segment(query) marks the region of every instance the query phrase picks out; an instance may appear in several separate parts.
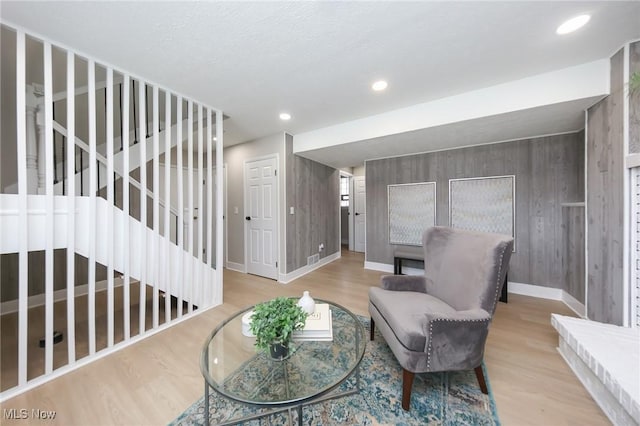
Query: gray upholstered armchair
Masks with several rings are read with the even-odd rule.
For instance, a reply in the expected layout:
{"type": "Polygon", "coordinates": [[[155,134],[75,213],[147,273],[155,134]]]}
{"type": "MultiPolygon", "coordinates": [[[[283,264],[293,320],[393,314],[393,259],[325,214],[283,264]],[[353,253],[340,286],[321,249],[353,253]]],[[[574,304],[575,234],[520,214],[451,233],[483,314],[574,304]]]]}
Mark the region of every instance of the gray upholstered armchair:
{"type": "Polygon", "coordinates": [[[409,410],[412,385],[415,373],[474,369],[482,391],[486,394],[487,390],[481,364],[489,328],[507,271],[513,246],[513,238],[503,235],[472,232],[443,227],[433,227],[424,232],[423,243],[425,258],[425,276],[411,276],[395,275],[382,277],[381,287],[371,287],[369,291],[369,310],[371,318],[371,341],[374,337],[374,329],[376,325],[403,368],[403,390],[402,405],[405,410],[409,410]]]}

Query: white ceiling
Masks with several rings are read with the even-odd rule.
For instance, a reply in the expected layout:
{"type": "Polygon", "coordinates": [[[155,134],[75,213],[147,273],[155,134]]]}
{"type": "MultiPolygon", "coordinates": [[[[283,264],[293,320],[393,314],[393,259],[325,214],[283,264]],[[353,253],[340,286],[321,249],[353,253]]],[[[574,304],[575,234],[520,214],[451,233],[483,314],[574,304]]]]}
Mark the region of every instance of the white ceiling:
{"type": "MultiPolygon", "coordinates": [[[[225,146],[284,131],[300,133],[599,59],[609,57],[627,41],[640,38],[640,2],[538,2],[166,2],[0,2],[1,19],[93,56],[124,71],[138,75],[221,110],[231,117],[225,121],[225,146]],[[555,29],[563,20],[584,12],[592,14],[591,22],[578,32],[562,37],[555,35],[555,29]],[[384,93],[372,93],[369,85],[379,77],[389,80],[389,87],[384,93]],[[277,119],[280,111],[289,111],[293,117],[287,124],[277,119]]],[[[474,120],[427,130],[428,135],[449,140],[453,134],[473,134],[481,129],[481,140],[493,141],[524,137],[533,124],[546,123],[544,117],[553,117],[551,129],[563,131],[572,126],[585,104],[577,102],[547,110],[525,121],[515,114],[508,122],[525,124],[494,126],[498,117],[488,118],[486,122],[474,120]],[[557,124],[561,113],[567,117],[564,127],[557,124]]],[[[360,164],[366,157],[365,142],[349,144],[350,165],[360,164]]],[[[316,157],[337,166],[335,150],[316,157]]],[[[549,133],[544,125],[533,134],[549,133]]]]}

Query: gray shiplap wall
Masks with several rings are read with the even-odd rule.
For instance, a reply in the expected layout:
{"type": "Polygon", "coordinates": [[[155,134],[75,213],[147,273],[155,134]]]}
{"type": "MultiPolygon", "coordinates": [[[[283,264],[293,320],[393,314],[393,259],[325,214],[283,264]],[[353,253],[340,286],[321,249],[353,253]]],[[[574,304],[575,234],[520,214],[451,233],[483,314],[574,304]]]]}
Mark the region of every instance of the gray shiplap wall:
{"type": "Polygon", "coordinates": [[[339,221],[340,208],[339,197],[339,170],[293,154],[293,138],[286,134],[285,139],[287,179],[286,186],[286,238],[287,242],[286,249],[287,253],[286,272],[288,273],[307,265],[307,257],[318,253],[321,259],[329,255],[339,252],[340,248],[339,221]],[[320,253],[318,249],[320,243],[324,244],[324,250],[320,253]],[[290,214],[290,207],[294,207],[294,215],[290,214]]]}
{"type": "MultiPolygon", "coordinates": [[[[629,97],[629,153],[640,153],[640,90],[637,90],[634,95],[629,97]]],[[[629,76],[636,72],[640,72],[640,41],[630,44],[629,76]]]]}
{"type": "Polygon", "coordinates": [[[367,261],[388,264],[393,264],[393,251],[397,246],[389,244],[388,224],[387,185],[392,184],[431,181],[437,182],[437,224],[448,226],[448,180],[455,178],[507,175],[516,175],[516,228],[517,252],[512,255],[509,277],[512,281],[562,289],[564,278],[564,271],[562,265],[562,203],[584,201],[584,181],[581,175],[584,169],[584,132],[576,133],[537,138],[423,154],[368,161],[366,165],[367,215],[367,242],[366,251],[367,261]]]}
{"type": "Polygon", "coordinates": [[[620,325],[623,324],[624,285],[623,280],[623,243],[624,204],[623,181],[624,177],[623,102],[623,76],[624,52],[621,50],[611,58],[611,94],[588,110],[587,129],[587,205],[586,215],[588,226],[587,245],[588,249],[587,270],[587,317],[592,320],[620,325]]]}
{"type": "Polygon", "coordinates": [[[564,205],[563,210],[562,228],[564,233],[563,240],[563,266],[565,274],[563,290],[583,304],[585,303],[585,227],[585,209],[584,205],[564,205]]]}

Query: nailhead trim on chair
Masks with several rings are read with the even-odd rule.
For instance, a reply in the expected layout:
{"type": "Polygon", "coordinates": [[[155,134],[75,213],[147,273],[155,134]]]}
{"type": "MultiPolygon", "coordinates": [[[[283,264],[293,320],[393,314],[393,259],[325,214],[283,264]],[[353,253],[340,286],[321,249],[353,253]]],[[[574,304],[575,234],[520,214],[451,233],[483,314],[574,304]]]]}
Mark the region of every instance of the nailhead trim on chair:
{"type": "Polygon", "coordinates": [[[430,364],[432,352],[432,341],[433,325],[433,321],[430,321],[429,330],[429,343],[427,349],[427,370],[430,370],[430,364]]]}
{"type": "Polygon", "coordinates": [[[430,369],[430,364],[432,352],[432,345],[433,323],[440,321],[449,322],[490,322],[492,318],[478,319],[462,319],[440,318],[435,318],[429,322],[429,343],[427,347],[427,369],[430,369]]]}
{"type": "Polygon", "coordinates": [[[490,315],[493,316],[493,313],[495,313],[496,305],[498,301],[499,298],[500,280],[502,265],[503,257],[507,247],[508,247],[508,243],[504,248],[500,256],[499,267],[497,278],[496,292],[495,294],[494,301],[490,315]]]}

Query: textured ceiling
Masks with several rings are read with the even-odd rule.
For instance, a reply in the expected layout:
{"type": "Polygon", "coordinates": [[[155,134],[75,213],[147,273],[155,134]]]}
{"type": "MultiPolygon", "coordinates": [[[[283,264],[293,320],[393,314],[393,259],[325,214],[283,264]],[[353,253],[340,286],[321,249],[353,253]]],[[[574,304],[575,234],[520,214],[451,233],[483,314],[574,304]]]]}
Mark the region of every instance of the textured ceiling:
{"type": "Polygon", "coordinates": [[[640,2],[226,2],[0,2],[0,17],[126,71],[138,75],[226,112],[226,144],[238,143],[282,131],[299,133],[376,114],[610,56],[628,40],[640,38],[640,2]],[[565,37],[556,36],[555,29],[563,20],[583,12],[592,13],[592,21],[580,31],[565,37]],[[377,78],[387,78],[390,87],[383,93],[372,93],[369,85],[377,78]],[[280,121],[277,113],[286,110],[294,117],[288,124],[280,121]]]}

